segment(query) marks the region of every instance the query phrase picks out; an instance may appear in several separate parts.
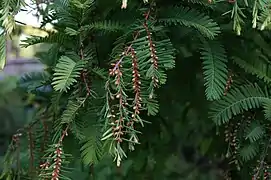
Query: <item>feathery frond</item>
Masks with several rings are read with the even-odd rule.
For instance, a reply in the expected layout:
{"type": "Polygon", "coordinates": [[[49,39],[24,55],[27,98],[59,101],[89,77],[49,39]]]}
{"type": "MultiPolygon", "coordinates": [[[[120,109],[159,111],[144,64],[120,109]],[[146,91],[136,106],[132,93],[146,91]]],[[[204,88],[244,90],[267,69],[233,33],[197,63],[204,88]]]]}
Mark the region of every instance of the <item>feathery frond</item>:
{"type": "Polygon", "coordinates": [[[111,32],[123,31],[124,30],[124,26],[120,24],[120,23],[116,21],[117,22],[113,21],[108,20],[99,22],[98,21],[86,26],[85,26],[81,28],[85,31],[93,31],[97,30],[95,31],[111,32]]]}
{"type": "Polygon", "coordinates": [[[201,51],[201,55],[202,55],[201,59],[203,60],[203,71],[205,83],[206,90],[205,93],[208,101],[209,100],[215,100],[219,99],[222,94],[223,94],[226,84],[228,74],[227,65],[227,58],[225,50],[222,44],[217,41],[206,41],[204,40],[202,44],[201,51]]]}
{"type": "Polygon", "coordinates": [[[159,22],[161,22],[170,25],[177,25],[179,24],[188,27],[192,27],[199,31],[201,34],[208,38],[213,39],[220,33],[220,28],[216,22],[206,15],[196,11],[193,9],[186,8],[182,7],[173,7],[175,8],[165,9],[159,14],[159,22]]]}
{"type": "Polygon", "coordinates": [[[61,121],[62,123],[66,123],[68,124],[74,120],[76,115],[77,115],[80,108],[84,105],[86,98],[80,98],[79,100],[79,98],[76,100],[70,100],[68,103],[66,110],[64,111],[62,116],[61,117],[61,121]]]}
{"type": "Polygon", "coordinates": [[[4,67],[6,63],[6,37],[3,31],[0,35],[0,69],[1,71],[4,67]]]}
{"type": "Polygon", "coordinates": [[[269,67],[271,67],[271,64],[270,64],[259,58],[255,57],[254,57],[250,55],[250,56],[251,57],[247,56],[246,60],[240,59],[242,58],[234,57],[233,58],[235,63],[242,68],[248,73],[252,74],[256,76],[260,79],[263,79],[266,83],[270,84],[271,82],[271,71],[269,71],[269,67]]]}
{"type": "Polygon", "coordinates": [[[67,35],[63,33],[55,32],[51,32],[53,33],[49,33],[47,36],[43,37],[35,36],[30,37],[25,40],[22,40],[21,47],[26,48],[32,45],[38,44],[41,43],[56,43],[61,45],[66,41],[69,39],[68,35],[67,35]]]}
{"type": "Polygon", "coordinates": [[[242,160],[246,162],[247,161],[251,160],[252,159],[257,155],[259,151],[259,147],[258,144],[254,143],[255,144],[250,144],[245,146],[240,150],[240,154],[242,158],[242,160]]]}
{"type": "Polygon", "coordinates": [[[66,56],[62,56],[59,60],[59,61],[56,65],[54,76],[52,84],[55,90],[58,91],[63,92],[61,91],[67,92],[76,81],[77,83],[77,80],[76,79],[80,77],[80,73],[83,69],[86,63],[86,61],[80,60],[76,62],[70,58],[66,56]]]}
{"type": "Polygon", "coordinates": [[[101,134],[97,128],[98,127],[92,126],[91,129],[88,129],[87,135],[85,139],[80,142],[82,146],[81,147],[81,154],[83,163],[88,166],[90,165],[97,164],[102,157],[103,155],[103,145],[101,141],[101,134]]]}
{"type": "Polygon", "coordinates": [[[19,87],[26,89],[26,91],[30,92],[36,90],[36,88],[40,87],[40,86],[44,85],[45,82],[49,80],[49,74],[46,72],[29,72],[29,73],[22,74],[24,75],[18,80],[19,87]]]}
{"type": "Polygon", "coordinates": [[[230,93],[219,101],[215,102],[211,108],[211,117],[216,124],[219,125],[223,124],[227,122],[234,116],[249,110],[261,107],[262,103],[266,100],[268,99],[268,94],[260,89],[260,87],[256,85],[246,85],[241,87],[233,89],[232,89],[230,93]]]}
{"type": "Polygon", "coordinates": [[[252,143],[258,140],[263,137],[263,136],[265,133],[264,129],[259,123],[255,122],[253,122],[250,126],[247,133],[249,134],[246,135],[246,139],[250,139],[248,140],[252,143]]]}

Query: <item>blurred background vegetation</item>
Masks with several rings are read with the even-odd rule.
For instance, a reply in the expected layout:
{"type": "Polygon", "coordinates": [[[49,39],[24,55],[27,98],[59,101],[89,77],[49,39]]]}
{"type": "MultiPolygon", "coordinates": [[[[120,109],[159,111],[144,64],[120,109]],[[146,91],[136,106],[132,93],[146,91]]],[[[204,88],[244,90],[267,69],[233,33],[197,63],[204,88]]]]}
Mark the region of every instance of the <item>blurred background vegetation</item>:
{"type": "MultiPolygon", "coordinates": [[[[33,99],[30,94],[26,94],[21,91],[17,86],[17,81],[24,73],[28,72],[39,71],[43,70],[43,65],[36,60],[35,55],[36,53],[45,51],[49,48],[43,44],[36,45],[26,48],[22,48],[20,45],[20,41],[30,36],[44,36],[48,33],[40,29],[30,25],[25,25],[25,23],[18,21],[17,28],[16,30],[8,41],[7,46],[7,63],[3,71],[0,71],[0,115],[1,119],[0,124],[0,160],[1,162],[11,140],[12,135],[19,129],[28,121],[31,119],[31,115],[33,111],[33,106],[35,106],[33,99]]],[[[35,23],[38,23],[38,19],[30,12],[25,12],[25,17],[20,14],[15,17],[19,20],[25,21],[27,17],[35,23]]],[[[2,163],[0,163],[0,169],[2,169],[2,163]]]]}

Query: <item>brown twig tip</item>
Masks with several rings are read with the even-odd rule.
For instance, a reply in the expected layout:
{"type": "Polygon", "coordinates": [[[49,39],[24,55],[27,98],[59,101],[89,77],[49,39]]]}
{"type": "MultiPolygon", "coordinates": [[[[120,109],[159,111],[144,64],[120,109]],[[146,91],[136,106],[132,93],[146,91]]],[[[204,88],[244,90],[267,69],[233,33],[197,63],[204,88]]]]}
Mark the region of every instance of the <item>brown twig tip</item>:
{"type": "MultiPolygon", "coordinates": [[[[91,93],[90,87],[88,82],[87,79],[86,74],[87,76],[87,71],[85,70],[84,69],[81,73],[81,78],[83,81],[85,85],[87,93],[87,95],[88,97],[91,93]]],[[[80,54],[80,59],[83,60],[84,60],[83,44],[81,41],[79,56],[80,54]]]]}
{"type": "Polygon", "coordinates": [[[50,165],[49,161],[45,161],[47,162],[40,164],[40,168],[43,169],[48,169],[50,165]]]}
{"type": "Polygon", "coordinates": [[[227,95],[228,92],[231,87],[231,86],[233,82],[233,75],[231,71],[228,76],[228,81],[227,79],[226,86],[224,91],[224,95],[227,95]]]}
{"type": "Polygon", "coordinates": [[[12,144],[15,149],[19,147],[20,142],[20,138],[22,135],[22,133],[17,133],[13,135],[12,138],[12,144]]]}
{"type": "Polygon", "coordinates": [[[58,145],[59,147],[62,143],[65,136],[68,136],[68,132],[69,126],[67,126],[63,132],[61,138],[60,137],[58,145]]]}
{"type": "Polygon", "coordinates": [[[145,13],[142,15],[145,17],[145,21],[147,21],[149,18],[150,13],[150,9],[145,13]]]}
{"type": "Polygon", "coordinates": [[[124,57],[124,53],[126,52],[123,52],[121,58],[116,62],[118,63],[114,63],[110,64],[114,67],[111,69],[109,69],[109,75],[112,76],[116,75],[121,76],[122,76],[122,74],[120,70],[121,66],[122,67],[121,63],[124,57]]]}
{"type": "Polygon", "coordinates": [[[83,71],[82,73],[83,81],[84,81],[87,92],[87,96],[89,96],[91,93],[90,87],[88,82],[87,81],[87,77],[86,79],[87,72],[83,71]]]}

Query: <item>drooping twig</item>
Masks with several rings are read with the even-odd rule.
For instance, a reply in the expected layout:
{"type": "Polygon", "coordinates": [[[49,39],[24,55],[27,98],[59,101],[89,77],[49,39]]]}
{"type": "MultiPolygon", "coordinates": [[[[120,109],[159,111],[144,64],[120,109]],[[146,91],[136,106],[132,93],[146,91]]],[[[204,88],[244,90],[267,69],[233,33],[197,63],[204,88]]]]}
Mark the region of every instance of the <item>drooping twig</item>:
{"type": "Polygon", "coordinates": [[[63,154],[62,144],[65,136],[69,135],[68,134],[69,125],[67,125],[67,126],[63,132],[60,138],[58,143],[57,143],[55,147],[56,147],[56,150],[54,152],[55,156],[54,160],[55,164],[53,168],[54,169],[52,175],[52,180],[58,180],[60,176],[60,172],[62,161],[61,155],[63,154]]]}
{"type": "MultiPolygon", "coordinates": [[[[84,70],[81,72],[83,80],[85,84],[87,92],[87,95],[90,95],[91,94],[91,90],[90,89],[87,81],[86,74],[85,70],[84,70]]],[[[80,38],[80,43],[79,41],[80,45],[80,59],[83,60],[84,60],[83,44],[83,43],[81,39],[83,38],[81,36],[80,38]]]]}
{"type": "Polygon", "coordinates": [[[126,54],[127,56],[130,51],[132,47],[134,41],[136,40],[140,33],[138,32],[140,31],[137,31],[135,36],[134,37],[133,41],[132,42],[128,47],[125,52],[123,52],[120,59],[116,62],[114,67],[112,71],[114,71],[112,72],[116,71],[117,67],[118,69],[120,65],[126,54]]]}
{"type": "MultiPolygon", "coordinates": [[[[132,47],[133,43],[138,37],[140,33],[138,32],[140,31],[136,31],[133,40],[126,50],[122,55],[120,59],[115,63],[115,68],[114,66],[113,71],[115,71],[121,63],[125,55],[127,55],[130,51],[132,47]]],[[[150,11],[150,9],[148,12],[144,14],[145,18],[145,22],[144,23],[149,19],[150,11]]]]}
{"type": "Polygon", "coordinates": [[[263,154],[262,153],[262,157],[260,163],[258,167],[259,167],[256,173],[252,178],[252,180],[257,180],[258,177],[262,168],[263,168],[265,158],[266,158],[270,144],[271,144],[271,138],[270,138],[267,143],[263,154]]]}
{"type": "Polygon", "coordinates": [[[34,149],[34,143],[32,131],[32,130],[31,126],[28,131],[29,145],[29,151],[30,157],[29,161],[30,161],[29,173],[32,174],[34,167],[34,151],[33,153],[34,149]]]}

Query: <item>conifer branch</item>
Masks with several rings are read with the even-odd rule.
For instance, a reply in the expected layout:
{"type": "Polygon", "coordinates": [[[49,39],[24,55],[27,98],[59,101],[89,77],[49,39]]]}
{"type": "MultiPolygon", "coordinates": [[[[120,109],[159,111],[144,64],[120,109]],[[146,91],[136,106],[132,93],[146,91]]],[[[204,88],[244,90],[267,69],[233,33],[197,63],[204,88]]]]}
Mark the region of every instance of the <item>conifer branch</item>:
{"type": "Polygon", "coordinates": [[[56,144],[52,145],[53,150],[46,158],[46,162],[40,165],[41,169],[47,171],[53,171],[48,173],[43,173],[43,170],[40,174],[40,177],[49,178],[49,176],[51,176],[50,179],[53,180],[59,180],[61,176],[61,170],[64,159],[63,159],[65,156],[62,148],[63,144],[64,137],[69,135],[68,134],[69,125],[67,125],[64,131],[63,131],[56,144]],[[50,160],[54,161],[51,164],[50,160]]]}
{"type": "MultiPolygon", "coordinates": [[[[233,65],[227,54],[237,56],[241,50],[247,51],[256,44],[244,38],[236,39],[237,45],[246,44],[248,48],[234,50],[223,40],[231,34],[224,28],[220,29],[218,25],[212,18],[224,24],[224,20],[213,16],[222,10],[212,6],[212,13],[198,12],[196,7],[181,2],[186,8],[175,7],[173,12],[171,7],[175,2],[160,3],[151,2],[151,9],[144,13],[142,18],[138,18],[138,10],[129,9],[129,14],[134,18],[118,17],[123,14],[108,2],[96,4],[92,1],[78,1],[60,0],[58,4],[54,2],[45,10],[51,13],[44,18],[45,23],[54,21],[57,32],[48,34],[46,38],[28,38],[26,46],[39,43],[57,43],[60,47],[41,54],[46,58],[39,58],[48,68],[48,78],[29,77],[38,82],[31,83],[31,92],[46,99],[42,104],[51,108],[45,112],[49,116],[37,115],[36,120],[21,129],[29,140],[29,173],[35,168],[36,161],[40,161],[39,179],[57,180],[70,178],[64,177],[67,159],[64,150],[64,139],[69,131],[74,134],[75,138],[83,141],[80,151],[83,163],[89,166],[89,170],[93,176],[93,164],[99,162],[107,147],[116,160],[118,175],[122,176],[120,165],[121,161],[126,157],[126,144],[130,150],[134,150],[134,146],[141,143],[138,137],[139,131],[137,126],[145,125],[144,116],[155,116],[163,113],[164,121],[189,118],[189,127],[197,123],[198,116],[192,112],[199,112],[197,107],[186,108],[183,102],[183,97],[167,99],[169,94],[174,93],[176,84],[174,76],[180,75],[178,70],[169,75],[173,78],[169,85],[166,93],[156,93],[156,89],[167,81],[166,71],[175,67],[175,58],[180,64],[179,57],[184,58],[188,55],[199,60],[198,53],[194,53],[198,46],[198,39],[208,38],[213,39],[222,31],[221,43],[216,41],[204,41],[201,45],[201,56],[202,56],[207,99],[215,101],[211,115],[218,125],[225,123],[248,110],[261,108],[264,102],[264,114],[267,120],[270,109],[269,95],[256,86],[241,86],[228,92],[232,85],[232,73],[227,75],[228,69],[226,64],[233,65]],[[163,110],[167,111],[167,103],[172,102],[173,106],[182,110],[181,116],[169,115],[159,110],[158,98],[164,100],[163,110]],[[106,57],[112,46],[115,39],[112,55],[119,55],[109,69],[101,67],[106,63],[106,57]],[[101,129],[97,128],[97,134],[86,135],[93,125],[89,123],[89,119],[97,120],[95,124],[105,120],[105,124],[101,129]],[[54,87],[45,93],[38,93],[37,89],[50,84],[54,87]],[[103,130],[102,140],[107,140],[109,144],[102,145],[99,132],[103,130]],[[97,38],[94,51],[93,42],[89,42],[89,36],[97,38]],[[180,39],[189,40],[192,35],[192,44],[180,42],[180,39]],[[98,98],[88,99],[96,90],[98,98]],[[37,157],[35,151],[39,146],[40,150],[37,157]],[[174,31],[181,29],[182,36],[174,31]],[[36,123],[41,123],[41,129],[37,128],[36,123]],[[190,31],[191,28],[201,33],[190,31]],[[42,135],[36,140],[35,135],[42,135]],[[51,146],[47,141],[54,141],[51,146]],[[110,36],[103,32],[111,32],[110,36]],[[54,99],[54,93],[59,97],[54,99]],[[49,96],[52,101],[46,101],[49,96]],[[37,133],[35,128],[42,132],[37,133]],[[172,25],[177,26],[176,30],[172,25]],[[51,134],[55,135],[50,139],[51,134]],[[220,99],[224,92],[224,97],[220,99]]],[[[251,160],[256,157],[261,146],[266,140],[266,125],[270,122],[257,119],[259,123],[250,123],[251,119],[247,118],[245,124],[243,116],[242,122],[232,123],[230,129],[225,132],[227,142],[231,151],[231,161],[237,164],[237,169],[247,165],[240,161],[251,160]],[[246,145],[242,144],[244,136],[246,145]]],[[[162,137],[156,143],[162,145],[157,147],[163,150],[164,141],[171,145],[175,138],[175,130],[171,133],[165,125],[172,122],[172,127],[176,128],[173,121],[154,124],[146,130],[156,130],[152,134],[159,133],[162,137]]],[[[235,31],[240,34],[244,15],[250,10],[243,10],[243,4],[237,4],[236,0],[233,5],[232,17],[235,31]]],[[[5,0],[4,10],[5,32],[12,32],[14,27],[13,8],[13,1],[5,0]]],[[[22,133],[17,133],[13,138],[12,163],[19,163],[20,143],[22,133]]],[[[259,77],[268,77],[269,69],[268,65],[255,69],[256,65],[250,64],[259,77]]],[[[271,57],[265,49],[263,54],[264,42],[257,50],[260,55],[253,53],[255,59],[264,58],[267,62],[271,57]]],[[[206,152],[214,142],[212,137],[206,141],[210,141],[195,146],[206,152]]],[[[270,19],[270,11],[265,10],[263,22],[267,29],[270,19]]],[[[259,165],[260,169],[265,169],[265,158],[261,158],[259,165]]],[[[188,124],[178,121],[177,128],[184,127],[188,124]]],[[[132,5],[137,8],[141,8],[142,4],[134,1],[132,5]]],[[[127,8],[127,0],[122,0],[122,8],[127,8]]],[[[194,86],[190,80],[191,86],[197,88],[201,92],[202,85],[194,86]]],[[[191,94],[185,90],[187,96],[194,96],[195,90],[191,94]]],[[[260,18],[254,12],[253,20],[260,18]]],[[[5,47],[5,41],[1,41],[1,47],[5,47]]],[[[196,0],[188,2],[203,4],[196,0]]],[[[17,164],[18,171],[24,168],[17,164]]],[[[248,31],[250,37],[256,33],[248,31]]],[[[142,139],[144,148],[147,140],[142,139]]],[[[208,123],[207,130],[213,130],[208,123]]],[[[201,118],[207,118],[203,112],[201,118]]],[[[260,176],[259,169],[255,177],[260,176]]],[[[197,74],[198,66],[193,73],[197,74]]],[[[254,28],[258,24],[253,21],[254,28]]],[[[137,163],[136,157],[132,163],[137,163]]],[[[17,174],[24,174],[24,170],[17,174]]],[[[216,2],[208,0],[212,4],[216,2]]],[[[261,12],[260,6],[257,11],[261,12]]],[[[264,32],[261,36],[266,37],[264,32]]],[[[160,177],[164,179],[171,177],[160,177]]]]}
{"type": "Polygon", "coordinates": [[[43,137],[43,141],[41,145],[41,148],[40,149],[42,154],[43,154],[47,143],[48,137],[48,126],[45,119],[43,118],[41,118],[42,123],[43,127],[43,133],[44,133],[43,137]]]}
{"type": "MultiPolygon", "coordinates": [[[[133,80],[133,87],[135,95],[133,106],[134,112],[132,115],[132,118],[136,121],[137,117],[140,113],[141,104],[142,100],[140,92],[141,91],[140,89],[141,83],[140,78],[140,74],[139,70],[138,61],[136,54],[136,52],[132,47],[131,52],[132,62],[133,70],[132,68],[133,77],[132,82],[133,80]]],[[[130,125],[133,126],[133,124],[130,125]]],[[[129,124],[128,126],[130,126],[129,124]]]]}
{"type": "MultiPolygon", "coordinates": [[[[91,93],[91,90],[90,89],[87,81],[86,74],[85,70],[84,69],[81,73],[83,80],[83,81],[85,84],[85,85],[87,92],[88,97],[91,93]]],[[[81,34],[79,38],[80,50],[79,49],[80,53],[79,52],[80,56],[80,59],[83,60],[84,60],[84,59],[83,44],[81,34]]]]}
{"type": "MultiPolygon", "coordinates": [[[[150,51],[152,60],[151,61],[153,67],[151,67],[155,69],[153,70],[157,70],[158,68],[158,57],[156,55],[155,44],[153,42],[151,37],[152,33],[150,32],[146,22],[144,22],[144,24],[143,24],[145,29],[147,33],[147,37],[149,42],[150,51]]],[[[158,82],[159,82],[158,78],[155,73],[152,73],[151,75],[153,86],[156,87],[158,86],[158,82]]],[[[151,99],[152,97],[152,93],[154,92],[151,92],[150,97],[151,99]]]]}
{"type": "Polygon", "coordinates": [[[56,144],[56,149],[54,153],[55,158],[54,160],[54,164],[55,164],[53,168],[52,179],[53,180],[59,180],[60,176],[61,165],[62,163],[61,155],[63,154],[62,145],[63,144],[58,144],[57,146],[56,144]]]}
{"type": "Polygon", "coordinates": [[[133,43],[138,37],[140,34],[140,33],[138,30],[135,34],[135,35],[132,42],[128,47],[122,54],[119,60],[114,64],[111,65],[114,65],[114,68],[112,69],[112,73],[111,71],[110,72],[111,76],[113,71],[114,72],[115,70],[116,72],[117,67],[118,69],[121,64],[125,56],[129,56],[128,55],[131,50],[133,43]]]}
{"type": "Polygon", "coordinates": [[[12,140],[12,145],[14,142],[14,146],[13,147],[16,152],[16,159],[17,169],[18,175],[18,179],[20,179],[21,161],[20,163],[20,139],[22,135],[22,133],[17,133],[13,135],[12,140]]]}
{"type": "MultiPolygon", "coordinates": [[[[140,30],[136,31],[132,42],[122,53],[119,60],[111,65],[113,66],[109,71],[109,78],[106,84],[107,98],[109,98],[113,101],[115,98],[118,99],[118,103],[114,105],[110,105],[109,99],[107,99],[107,118],[111,118],[110,123],[112,131],[110,129],[105,132],[103,136],[103,140],[107,139],[111,137],[114,139],[112,143],[115,144],[113,149],[117,163],[118,167],[122,158],[126,156],[120,145],[123,140],[128,141],[130,150],[134,150],[133,145],[140,143],[136,134],[137,132],[134,128],[134,122],[140,122],[143,126],[143,123],[139,115],[141,107],[142,98],[140,93],[141,89],[140,86],[141,83],[140,78],[139,65],[135,49],[133,47],[134,42],[136,41],[139,36],[140,30]],[[131,58],[132,68],[132,86],[135,96],[132,105],[133,113],[129,109],[129,104],[127,101],[128,97],[125,91],[127,90],[124,80],[125,78],[122,76],[129,76],[122,73],[126,71],[122,69],[122,64],[125,58],[129,59],[131,58]],[[110,87],[110,77],[114,77],[113,81],[115,86],[113,89],[117,92],[113,95],[109,87],[110,87]],[[124,137],[127,133],[130,136],[128,140],[124,137]]],[[[150,10],[144,14],[145,21],[143,25],[146,29],[147,26],[146,22],[148,19],[150,14],[150,10]]],[[[147,29],[146,30],[151,47],[153,47],[152,42],[150,38],[151,33],[147,29]]],[[[151,51],[151,56],[155,55],[155,59],[157,61],[154,48],[151,51]]],[[[157,69],[157,62],[153,62],[156,69],[157,69]]]]}
{"type": "Polygon", "coordinates": [[[34,168],[34,152],[33,154],[34,148],[34,141],[32,132],[32,128],[30,127],[28,131],[29,148],[30,157],[29,160],[30,167],[29,165],[29,173],[31,174],[33,172],[34,168]]]}
{"type": "Polygon", "coordinates": [[[268,153],[268,150],[271,143],[271,138],[269,138],[268,142],[267,142],[263,153],[261,157],[261,159],[259,165],[257,169],[257,171],[253,177],[252,176],[252,180],[257,180],[259,176],[260,172],[263,168],[264,164],[264,162],[268,153]]]}

